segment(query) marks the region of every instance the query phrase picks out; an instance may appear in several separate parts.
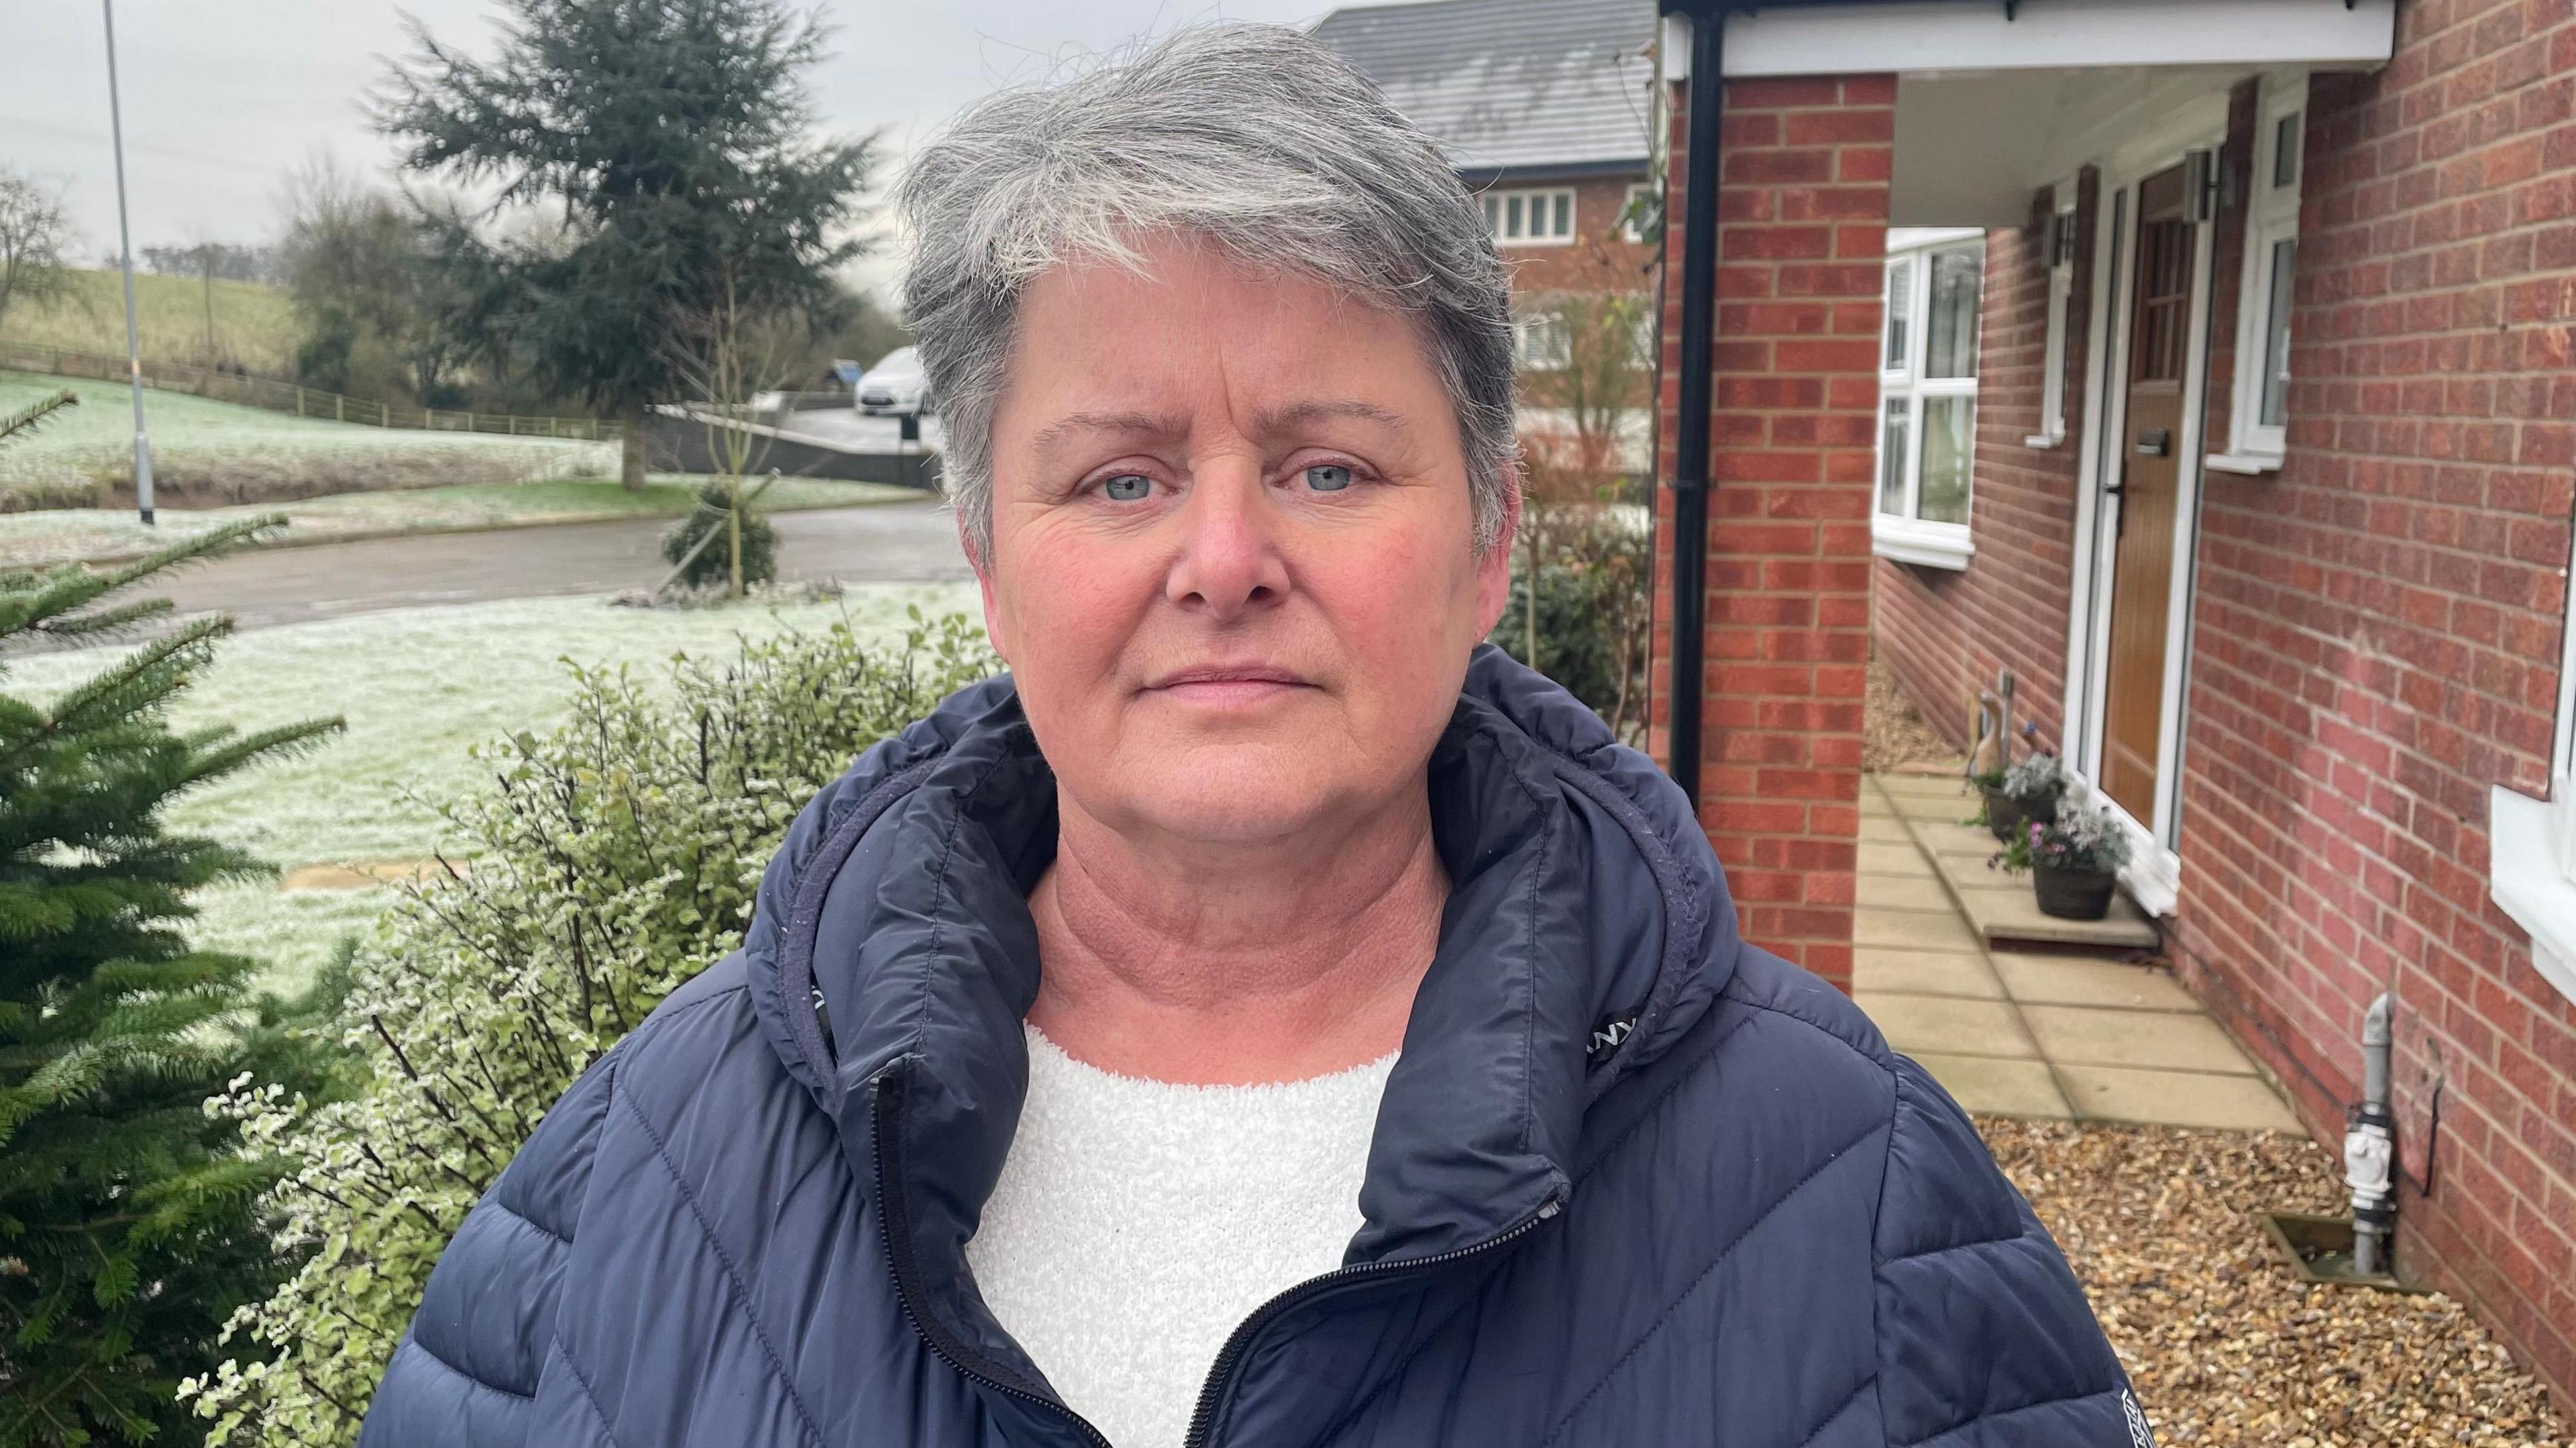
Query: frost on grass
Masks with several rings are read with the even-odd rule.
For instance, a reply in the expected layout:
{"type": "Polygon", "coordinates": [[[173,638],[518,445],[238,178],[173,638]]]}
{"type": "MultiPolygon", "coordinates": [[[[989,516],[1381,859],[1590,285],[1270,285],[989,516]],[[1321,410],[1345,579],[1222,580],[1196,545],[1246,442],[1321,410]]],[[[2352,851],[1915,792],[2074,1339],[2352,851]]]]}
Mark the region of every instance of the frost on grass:
{"type": "MultiPolygon", "coordinates": [[[[615,470],[614,444],[382,428],[276,412],[147,388],[144,400],[159,503],[173,507],[298,499],[342,492],[593,475],[615,470]]],[[[0,372],[0,412],[10,411],[67,386],[83,400],[57,422],[0,456],[0,512],[98,505],[128,497],[132,472],[132,413],[123,388],[85,380],[0,372]]]]}
{"type": "MultiPolygon", "coordinates": [[[[346,735],[311,753],[180,798],[169,813],[173,827],[212,835],[289,871],[308,865],[356,865],[424,859],[456,843],[437,806],[490,783],[491,766],[469,754],[474,743],[519,731],[548,729],[565,717],[576,685],[566,661],[635,668],[648,694],[670,687],[658,664],[679,653],[704,658],[789,631],[812,632],[844,621],[863,642],[901,638],[909,606],[933,615],[974,607],[971,586],[854,585],[837,602],[683,610],[628,610],[574,597],[393,611],[236,634],[173,714],[176,727],[331,710],[346,717],[346,735]]],[[[314,897],[338,892],[283,894],[271,889],[203,898],[211,944],[271,962],[280,989],[305,977],[364,913],[356,906],[336,912],[314,897]]],[[[28,692],[48,694],[93,674],[101,656],[87,650],[11,660],[12,680],[28,692]]]]}

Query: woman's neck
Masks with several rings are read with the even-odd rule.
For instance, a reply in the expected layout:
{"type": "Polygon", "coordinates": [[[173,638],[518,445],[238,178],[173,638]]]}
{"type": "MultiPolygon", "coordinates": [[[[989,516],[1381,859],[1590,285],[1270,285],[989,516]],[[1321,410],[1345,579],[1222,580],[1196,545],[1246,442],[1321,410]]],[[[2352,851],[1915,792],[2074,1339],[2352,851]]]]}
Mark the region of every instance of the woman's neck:
{"type": "Polygon", "coordinates": [[[1308,1079],[1379,1059],[1399,1047],[1418,985],[1431,961],[1450,884],[1432,843],[1427,797],[1409,793],[1401,806],[1379,818],[1249,850],[1146,844],[1103,827],[1063,800],[1057,857],[1030,898],[1043,962],[1040,987],[1028,1020],[1075,1059],[1117,1073],[1172,1083],[1237,1084],[1308,1079]]]}

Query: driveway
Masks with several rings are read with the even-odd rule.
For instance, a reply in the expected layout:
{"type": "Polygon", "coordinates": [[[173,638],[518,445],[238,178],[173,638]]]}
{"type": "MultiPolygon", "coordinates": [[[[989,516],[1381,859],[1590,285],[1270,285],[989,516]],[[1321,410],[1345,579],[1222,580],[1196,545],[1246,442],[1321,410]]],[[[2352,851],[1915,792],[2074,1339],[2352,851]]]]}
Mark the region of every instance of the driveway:
{"type": "MultiPolygon", "coordinates": [[[[247,552],[154,579],[151,591],[167,596],[184,612],[229,610],[243,628],[293,623],[374,610],[542,596],[601,594],[654,586],[669,570],[657,551],[665,520],[648,519],[467,533],[437,534],[247,552]]],[[[971,577],[946,508],[938,503],[901,503],[769,514],[780,536],[779,574],[786,579],[835,578],[845,583],[946,581],[971,577]]]]}

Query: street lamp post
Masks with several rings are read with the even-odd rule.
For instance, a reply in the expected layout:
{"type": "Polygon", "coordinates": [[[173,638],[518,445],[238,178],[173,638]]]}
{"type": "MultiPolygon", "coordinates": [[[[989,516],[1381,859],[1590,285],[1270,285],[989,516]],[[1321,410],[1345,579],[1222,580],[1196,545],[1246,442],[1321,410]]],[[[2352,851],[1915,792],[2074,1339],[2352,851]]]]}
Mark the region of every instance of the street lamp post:
{"type": "Polygon", "coordinates": [[[121,114],[117,83],[112,0],[101,0],[105,26],[119,220],[123,291],[128,341],[129,378],[134,414],[134,477],[140,521],[147,526],[154,525],[153,481],[144,409],[131,246],[122,151],[121,114]]]}

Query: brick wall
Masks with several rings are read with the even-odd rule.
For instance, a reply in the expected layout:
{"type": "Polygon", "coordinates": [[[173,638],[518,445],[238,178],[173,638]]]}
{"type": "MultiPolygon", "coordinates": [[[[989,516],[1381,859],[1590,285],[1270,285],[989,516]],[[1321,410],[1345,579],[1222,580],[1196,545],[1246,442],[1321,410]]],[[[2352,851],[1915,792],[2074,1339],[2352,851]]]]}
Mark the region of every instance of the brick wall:
{"type": "MultiPolygon", "coordinates": [[[[1725,864],[1745,935],[1848,989],[1870,561],[1869,527],[1881,275],[1894,120],[1892,76],[1733,81],[1726,88],[1722,144],[1703,720],[1701,818],[1725,864]]],[[[1669,460],[1677,419],[1680,284],[1665,287],[1658,454],[1669,460]]],[[[1659,489],[1655,678],[1669,677],[1671,494],[1659,489]]],[[[1667,210],[1666,267],[1679,278],[1684,207],[1678,187],[1667,210]]],[[[1672,176],[1686,175],[1687,94],[1675,102],[1672,176]]],[[[1694,745],[1665,735],[1669,698],[1659,688],[1652,720],[1658,750],[1694,745]]]]}
{"type": "MultiPolygon", "coordinates": [[[[2184,974],[2282,1074],[2311,1128],[2331,1139],[2357,1086],[2359,1019],[2374,993],[2395,992],[2403,1260],[2474,1302],[2563,1394],[2576,1392],[2576,1008],[2535,974],[2523,934],[2488,902],[2487,787],[2543,791],[2553,737],[2576,428],[2576,14],[2563,0],[2420,0],[2402,7],[2398,56],[2378,75],[2315,78],[2310,94],[2287,466],[2274,478],[2210,476],[2204,498],[2180,838],[2185,883],[2172,941],[2184,974]],[[2426,1162],[2434,1082],[2443,1082],[2439,1163],[2426,1162]]],[[[2241,218],[2222,218],[2217,313],[2231,343],[2241,218]]],[[[2225,396],[2213,386],[2212,439],[2224,438],[2225,396]]],[[[2241,97],[2231,149],[2243,152],[2250,117],[2241,97]]]]}
{"type": "Polygon", "coordinates": [[[2053,188],[2037,192],[2025,226],[1988,234],[1979,356],[1976,462],[1969,516],[1976,557],[1965,572],[1881,561],[1876,564],[1874,633],[1879,653],[1934,727],[1955,745],[1966,747],[1967,693],[1993,684],[2000,667],[2016,672],[2016,715],[2039,724],[2037,743],[2055,750],[2060,743],[2084,379],[2098,174],[2088,167],[2078,180],[2078,240],[2065,352],[2067,437],[2053,447],[2033,447],[2027,439],[2042,433],[2049,289],[2049,232],[2055,214],[2053,188]]]}

